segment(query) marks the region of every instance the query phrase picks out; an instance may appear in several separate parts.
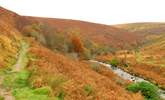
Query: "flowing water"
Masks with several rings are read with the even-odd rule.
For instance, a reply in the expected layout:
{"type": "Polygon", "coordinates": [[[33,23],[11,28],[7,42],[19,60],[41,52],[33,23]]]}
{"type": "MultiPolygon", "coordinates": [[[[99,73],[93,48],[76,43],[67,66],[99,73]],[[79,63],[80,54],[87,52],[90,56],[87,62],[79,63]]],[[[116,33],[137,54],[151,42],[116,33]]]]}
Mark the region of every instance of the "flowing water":
{"type": "MultiPolygon", "coordinates": [[[[143,82],[141,81],[150,82],[142,78],[135,76],[132,75],[117,67],[113,67],[109,64],[108,64],[101,62],[93,60],[90,60],[90,62],[92,62],[100,64],[104,66],[105,66],[110,69],[115,73],[121,77],[126,80],[128,80],[136,82],[143,82]]],[[[160,94],[160,97],[163,99],[165,99],[165,90],[163,90],[159,88],[159,90],[158,90],[160,94]]]]}

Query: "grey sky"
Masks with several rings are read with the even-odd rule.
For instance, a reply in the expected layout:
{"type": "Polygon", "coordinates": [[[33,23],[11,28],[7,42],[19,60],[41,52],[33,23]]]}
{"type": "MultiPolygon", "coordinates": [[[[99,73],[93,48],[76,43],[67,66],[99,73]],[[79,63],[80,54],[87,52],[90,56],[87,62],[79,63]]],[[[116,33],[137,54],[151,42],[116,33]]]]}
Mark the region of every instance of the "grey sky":
{"type": "Polygon", "coordinates": [[[4,7],[18,13],[18,14],[31,16],[50,17],[57,18],[74,19],[87,21],[105,24],[118,24],[122,23],[143,22],[165,22],[165,12],[164,14],[165,6],[165,0],[0,0],[0,6],[4,7]]]}

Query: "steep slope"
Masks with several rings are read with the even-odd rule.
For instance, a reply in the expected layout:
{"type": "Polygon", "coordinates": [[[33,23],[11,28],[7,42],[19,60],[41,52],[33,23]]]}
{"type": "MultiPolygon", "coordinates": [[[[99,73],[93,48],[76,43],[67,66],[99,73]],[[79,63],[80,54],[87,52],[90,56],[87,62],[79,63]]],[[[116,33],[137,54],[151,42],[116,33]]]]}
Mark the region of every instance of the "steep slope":
{"type": "MultiPolygon", "coordinates": [[[[25,34],[22,34],[20,30],[22,26],[34,23],[34,21],[25,20],[20,16],[16,14],[6,10],[0,7],[0,12],[3,16],[0,16],[0,50],[2,53],[0,54],[1,64],[0,76],[4,77],[0,83],[1,84],[0,89],[4,88],[12,94],[8,95],[13,95],[16,100],[24,100],[22,99],[31,100],[33,99],[36,100],[89,100],[93,99],[100,100],[104,99],[105,100],[143,100],[143,97],[139,94],[134,94],[129,92],[125,90],[124,85],[118,84],[118,81],[123,82],[125,85],[125,80],[123,80],[112,72],[112,71],[102,67],[105,70],[98,72],[94,71],[91,67],[93,65],[80,61],[72,60],[60,53],[54,52],[46,47],[34,38],[26,36],[25,34]]],[[[8,97],[2,94],[1,93],[0,97],[5,99],[8,97]]]]}
{"type": "MultiPolygon", "coordinates": [[[[100,24],[88,22],[81,21],[75,20],[62,19],[48,18],[30,17],[23,16],[25,17],[18,18],[16,23],[19,30],[22,31],[23,27],[25,27],[25,26],[38,23],[48,25],[46,26],[53,28],[51,29],[55,30],[59,32],[62,32],[70,34],[70,33],[75,32],[81,34],[83,37],[88,38],[97,43],[101,44],[105,44],[109,46],[118,47],[120,47],[117,45],[126,45],[130,46],[131,45],[135,45],[136,43],[136,42],[140,41],[140,37],[138,35],[132,34],[132,33],[125,30],[119,29],[112,26],[100,24]]],[[[55,32],[51,33],[53,34],[57,33],[55,32]]]]}
{"type": "Polygon", "coordinates": [[[135,43],[139,40],[138,36],[135,35],[130,33],[130,32],[120,29],[116,28],[112,26],[100,24],[93,23],[80,21],[76,20],[59,19],[49,18],[41,18],[29,17],[25,17],[29,19],[34,19],[39,21],[40,22],[46,23],[50,25],[52,27],[58,30],[59,31],[69,33],[73,31],[76,31],[82,35],[84,36],[82,37],[87,37],[95,42],[100,44],[104,44],[115,47],[118,47],[119,44],[124,45],[128,44],[126,45],[137,44],[135,43]]]}
{"type": "Polygon", "coordinates": [[[113,52],[117,49],[120,49],[127,48],[131,49],[135,47],[141,43],[141,39],[140,35],[132,33],[122,29],[116,28],[112,26],[93,23],[80,21],[76,20],[59,19],[51,18],[28,17],[26,17],[28,16],[17,16],[15,19],[15,28],[25,35],[30,37],[34,37],[37,41],[39,41],[45,46],[53,50],[54,51],[59,51],[63,53],[68,55],[68,54],[73,56],[73,53],[76,53],[77,56],[82,59],[87,59],[91,58],[96,55],[106,54],[109,52],[113,52]],[[81,51],[80,48],[78,51],[77,47],[79,49],[81,44],[81,51]]]}

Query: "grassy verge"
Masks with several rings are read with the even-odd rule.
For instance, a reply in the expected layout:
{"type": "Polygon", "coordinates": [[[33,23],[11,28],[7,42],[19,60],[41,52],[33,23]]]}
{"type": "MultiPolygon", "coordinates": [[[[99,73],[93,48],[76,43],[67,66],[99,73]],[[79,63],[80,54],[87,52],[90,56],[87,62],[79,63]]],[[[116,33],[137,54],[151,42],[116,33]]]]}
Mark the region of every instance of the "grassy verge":
{"type": "Polygon", "coordinates": [[[5,69],[2,74],[4,77],[3,83],[2,83],[5,88],[12,91],[12,95],[14,96],[16,100],[64,100],[57,97],[52,96],[51,93],[51,88],[47,86],[42,87],[38,88],[34,88],[30,85],[29,80],[29,79],[31,76],[31,72],[26,69],[26,68],[28,64],[30,59],[28,55],[29,55],[28,52],[29,44],[27,42],[23,41],[22,41],[20,45],[21,45],[20,52],[19,50],[19,55],[16,62],[12,67],[12,71],[8,69],[5,69]]]}

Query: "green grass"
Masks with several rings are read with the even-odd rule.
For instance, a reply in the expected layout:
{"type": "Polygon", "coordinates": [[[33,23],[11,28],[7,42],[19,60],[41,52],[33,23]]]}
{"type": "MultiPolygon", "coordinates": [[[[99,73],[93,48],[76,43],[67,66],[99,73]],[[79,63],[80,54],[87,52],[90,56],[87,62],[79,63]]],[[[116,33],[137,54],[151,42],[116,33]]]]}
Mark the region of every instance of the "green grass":
{"type": "Polygon", "coordinates": [[[13,70],[14,71],[10,72],[6,71],[6,73],[4,73],[4,78],[3,85],[8,88],[17,88],[26,86],[28,84],[27,81],[30,75],[30,72],[24,69],[27,65],[29,61],[28,54],[28,52],[29,44],[24,41],[21,41],[20,43],[21,47],[20,49],[18,58],[14,65],[12,67],[13,70]],[[13,72],[15,71],[16,69],[16,72],[13,72]]]}
{"type": "MultiPolygon", "coordinates": [[[[27,66],[29,62],[29,60],[32,59],[28,57],[32,57],[32,55],[28,56],[28,52],[29,44],[24,41],[21,41],[21,49],[20,49],[18,58],[14,65],[12,67],[12,71],[10,68],[6,69],[5,68],[1,74],[4,78],[3,83],[2,83],[4,87],[12,91],[12,95],[14,96],[16,100],[54,100],[56,99],[55,96],[52,95],[52,92],[51,87],[46,86],[38,88],[34,88],[30,85],[29,80],[29,79],[31,76],[31,72],[26,69],[27,66]]],[[[64,99],[60,99],[58,100],[62,100],[64,99]]]]}
{"type": "Polygon", "coordinates": [[[48,87],[43,87],[35,89],[33,92],[35,94],[46,95],[44,94],[49,95],[51,91],[51,88],[47,86],[48,87]]]}
{"type": "Polygon", "coordinates": [[[146,82],[139,82],[137,83],[133,83],[129,85],[128,84],[127,90],[137,93],[135,92],[141,92],[142,94],[145,98],[145,100],[159,100],[160,98],[159,97],[158,88],[154,85],[150,83],[146,82]]]}
{"type": "Polygon", "coordinates": [[[49,96],[50,91],[51,93],[50,88],[46,87],[36,88],[38,89],[34,89],[27,87],[23,87],[25,88],[18,88],[13,90],[13,95],[15,96],[16,100],[54,100],[52,99],[54,98],[49,96]]]}
{"type": "Polygon", "coordinates": [[[19,53],[19,55],[17,61],[13,67],[13,70],[20,70],[25,68],[23,67],[26,67],[29,61],[28,54],[28,52],[29,44],[22,40],[20,43],[21,47],[19,53]]]}
{"type": "Polygon", "coordinates": [[[30,76],[30,72],[29,72],[26,70],[22,70],[22,71],[15,73],[11,73],[6,76],[4,82],[4,86],[10,89],[11,89],[12,93],[16,100],[53,100],[51,99],[56,97],[50,96],[52,91],[51,92],[51,88],[47,86],[39,88],[32,88],[29,83],[28,80],[30,76]]]}
{"type": "Polygon", "coordinates": [[[0,96],[0,100],[4,100],[6,99],[2,96],[0,96]]]}
{"type": "Polygon", "coordinates": [[[30,74],[31,73],[26,70],[21,70],[23,71],[12,73],[6,73],[6,75],[4,77],[3,86],[7,87],[8,88],[20,88],[24,87],[28,85],[28,82],[27,81],[30,75],[30,74]]]}
{"type": "Polygon", "coordinates": [[[112,60],[105,62],[109,64],[110,64],[114,67],[115,67],[120,63],[119,60],[118,60],[114,58],[112,60]]]}
{"type": "Polygon", "coordinates": [[[12,93],[16,100],[53,100],[51,99],[56,97],[50,96],[51,92],[51,88],[50,87],[46,87],[45,85],[45,87],[37,88],[32,88],[29,83],[28,80],[30,76],[30,72],[29,72],[26,70],[22,70],[19,72],[11,73],[7,73],[7,75],[3,77],[5,77],[5,78],[3,82],[4,87],[9,88],[12,92],[12,93]]]}
{"type": "Polygon", "coordinates": [[[93,92],[93,87],[89,84],[88,84],[84,86],[84,90],[87,96],[91,95],[94,91],[93,92]]]}
{"type": "Polygon", "coordinates": [[[64,91],[61,91],[57,97],[56,96],[55,100],[64,100],[65,95],[66,95],[64,91]]]}

